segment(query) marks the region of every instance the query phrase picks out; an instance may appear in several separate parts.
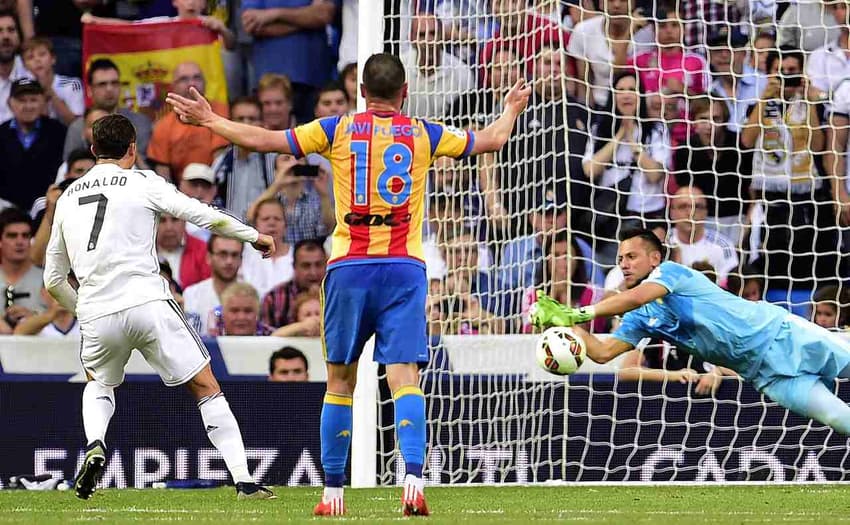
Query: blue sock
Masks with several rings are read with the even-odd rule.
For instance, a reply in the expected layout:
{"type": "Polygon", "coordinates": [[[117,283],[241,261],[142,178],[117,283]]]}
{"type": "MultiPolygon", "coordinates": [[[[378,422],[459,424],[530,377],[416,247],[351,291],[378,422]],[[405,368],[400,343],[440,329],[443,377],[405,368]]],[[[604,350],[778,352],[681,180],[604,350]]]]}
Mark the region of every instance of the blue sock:
{"type": "Polygon", "coordinates": [[[325,487],[342,487],[345,480],[344,470],[347,462],[351,439],[352,421],[352,397],[347,395],[335,394],[329,392],[325,394],[320,423],[321,451],[321,460],[325,476],[325,487]]]}
{"type": "Polygon", "coordinates": [[[406,467],[406,473],[422,478],[422,474],[426,445],[426,430],[424,394],[418,386],[404,386],[394,393],[395,411],[395,423],[397,436],[406,467]]]}

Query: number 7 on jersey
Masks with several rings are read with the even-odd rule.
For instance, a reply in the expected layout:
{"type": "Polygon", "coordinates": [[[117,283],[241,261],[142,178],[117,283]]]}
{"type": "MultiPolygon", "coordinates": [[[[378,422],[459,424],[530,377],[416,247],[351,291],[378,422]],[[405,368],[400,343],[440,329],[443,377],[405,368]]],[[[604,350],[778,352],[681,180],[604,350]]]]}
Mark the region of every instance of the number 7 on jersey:
{"type": "Polygon", "coordinates": [[[97,208],[93,225],[88,244],[87,251],[91,251],[96,248],[98,240],[102,227],[105,215],[108,199],[102,194],[96,194],[92,195],[86,196],[79,198],[79,204],[80,206],[97,202],[97,208]]]}

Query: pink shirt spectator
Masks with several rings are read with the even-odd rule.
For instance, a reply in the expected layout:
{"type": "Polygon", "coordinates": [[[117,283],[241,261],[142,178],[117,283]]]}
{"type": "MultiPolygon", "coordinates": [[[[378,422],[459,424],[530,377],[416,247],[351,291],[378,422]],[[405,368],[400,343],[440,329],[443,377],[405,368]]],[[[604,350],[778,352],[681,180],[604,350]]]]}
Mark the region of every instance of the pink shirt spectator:
{"type": "Polygon", "coordinates": [[[629,59],[629,64],[634,66],[639,75],[641,92],[654,93],[659,91],[671,80],[676,80],[686,87],[689,94],[697,94],[705,92],[709,83],[708,69],[705,60],[699,55],[678,50],[669,50],[663,53],[655,51],[645,53],[629,59]]]}
{"type": "MultiPolygon", "coordinates": [[[[638,74],[640,82],[640,90],[645,93],[655,93],[661,91],[672,79],[677,84],[685,86],[687,94],[691,95],[705,93],[710,83],[710,78],[707,65],[703,57],[693,53],[685,52],[679,49],[670,49],[662,53],[655,51],[644,53],[629,59],[628,64],[634,66],[638,74]]],[[[673,124],[671,131],[671,137],[674,142],[681,143],[687,139],[686,108],[680,103],[679,122],[673,124]]]]}

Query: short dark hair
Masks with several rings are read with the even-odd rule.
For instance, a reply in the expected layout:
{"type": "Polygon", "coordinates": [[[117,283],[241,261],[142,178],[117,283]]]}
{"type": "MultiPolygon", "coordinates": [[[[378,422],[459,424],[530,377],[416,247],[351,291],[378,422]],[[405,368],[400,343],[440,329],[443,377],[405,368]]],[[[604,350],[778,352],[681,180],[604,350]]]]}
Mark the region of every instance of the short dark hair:
{"type": "Polygon", "coordinates": [[[371,56],[366,62],[363,72],[363,84],[367,93],[372,97],[389,100],[395,98],[398,94],[405,82],[405,72],[403,64],[397,56],[387,53],[378,53],[371,56]]]}
{"type": "Polygon", "coordinates": [[[107,113],[109,113],[109,112],[97,106],[92,105],[92,106],[87,107],[84,111],[83,116],[84,119],[88,117],[92,112],[97,111],[103,111],[107,113]]]}
{"type": "Polygon", "coordinates": [[[309,367],[308,361],[304,353],[300,350],[290,346],[284,346],[271,354],[269,362],[269,374],[271,375],[274,371],[275,361],[278,359],[293,359],[300,358],[304,363],[305,371],[308,371],[309,367]]]}
{"type": "Polygon", "coordinates": [[[779,52],[774,48],[769,48],[766,53],[765,64],[766,72],[770,73],[774,65],[779,59],[779,52]]]}
{"type": "Polygon", "coordinates": [[[24,223],[30,227],[31,233],[34,228],[31,218],[28,214],[15,207],[11,207],[3,210],[0,214],[0,237],[5,233],[5,228],[10,225],[24,223]]]}
{"type": "Polygon", "coordinates": [[[83,160],[89,160],[94,161],[96,160],[94,156],[88,148],[77,148],[70,151],[66,160],[68,169],[69,171],[72,165],[78,161],[83,160]]]}
{"type": "Polygon", "coordinates": [[[299,252],[304,250],[311,251],[317,250],[322,252],[324,255],[324,248],[322,244],[319,240],[315,239],[306,239],[298,241],[294,246],[293,251],[293,263],[297,263],[298,257],[299,252]]]}
{"type": "Polygon", "coordinates": [[[229,106],[232,113],[234,107],[241,105],[252,105],[258,108],[262,113],[262,105],[256,96],[250,95],[246,95],[242,96],[238,96],[231,101],[229,106]]]}
{"type": "Polygon", "coordinates": [[[227,240],[233,240],[241,243],[242,242],[230,237],[226,237],[218,234],[212,233],[209,238],[206,245],[207,247],[207,252],[212,255],[214,246],[216,240],[222,239],[227,240]]]}
{"type": "Polygon", "coordinates": [[[212,232],[206,244],[207,249],[207,253],[212,254],[213,252],[214,241],[222,236],[212,232]]]}
{"type": "Polygon", "coordinates": [[[779,47],[780,68],[781,70],[781,61],[787,58],[793,58],[797,60],[799,64],[802,72],[805,68],[805,55],[800,49],[793,46],[784,45],[779,47]]]}
{"type": "Polygon", "coordinates": [[[345,65],[340,72],[340,79],[344,79],[347,76],[354,70],[356,77],[357,66],[357,62],[352,62],[345,65]]]}
{"type": "Polygon", "coordinates": [[[702,273],[714,283],[717,284],[717,273],[715,268],[712,264],[707,261],[695,261],[691,266],[691,268],[702,273]]]}
{"type": "Polygon", "coordinates": [[[634,238],[639,238],[641,239],[650,245],[650,251],[658,251],[663,259],[665,258],[666,252],[664,245],[654,233],[652,230],[644,228],[637,228],[633,229],[629,229],[622,232],[620,238],[621,242],[634,238]]]}
{"type": "Polygon", "coordinates": [[[738,296],[742,296],[747,283],[755,281],[758,285],[761,293],[763,293],[765,283],[763,278],[756,268],[743,262],[734,273],[730,273],[727,278],[727,290],[738,296]]]}
{"type": "Polygon", "coordinates": [[[330,81],[323,86],[319,89],[316,95],[316,99],[317,103],[322,94],[327,93],[338,91],[342,92],[346,100],[350,102],[347,91],[342,83],[338,81],[330,81]]]}
{"type": "Polygon", "coordinates": [[[119,114],[111,114],[97,120],[93,125],[93,147],[96,157],[100,159],[121,159],[126,154],[131,143],[136,143],[136,130],[128,118],[119,114]]]}
{"type": "Polygon", "coordinates": [[[116,64],[111,60],[107,58],[100,58],[91,62],[88,68],[86,75],[87,84],[91,85],[93,80],[92,81],[94,72],[101,70],[113,70],[117,71],[120,76],[120,70],[116,64]]]}

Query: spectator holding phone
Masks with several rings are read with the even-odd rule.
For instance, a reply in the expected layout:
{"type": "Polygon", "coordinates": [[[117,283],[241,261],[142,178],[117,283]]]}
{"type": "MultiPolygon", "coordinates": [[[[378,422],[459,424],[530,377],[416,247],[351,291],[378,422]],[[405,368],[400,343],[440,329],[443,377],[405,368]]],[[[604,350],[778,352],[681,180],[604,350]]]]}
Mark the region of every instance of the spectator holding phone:
{"type": "Polygon", "coordinates": [[[331,232],[335,224],[334,211],[329,196],[328,173],[317,166],[308,165],[304,159],[297,160],[293,155],[282,154],[277,156],[274,182],[249,206],[248,217],[253,221],[258,203],[275,198],[279,199],[283,205],[285,213],[285,221],[287,226],[286,237],[287,242],[294,244],[302,240],[324,238],[331,232]]]}
{"type": "Polygon", "coordinates": [[[14,330],[14,335],[29,335],[53,338],[80,338],[79,324],[74,314],[60,305],[43,287],[40,293],[41,301],[48,306],[43,312],[36,313],[20,320],[14,330]]]}
{"type": "Polygon", "coordinates": [[[0,213],[0,265],[0,290],[3,294],[0,298],[0,312],[2,319],[0,323],[0,333],[11,333],[11,329],[22,319],[45,309],[40,293],[43,286],[42,270],[34,265],[30,257],[30,243],[32,236],[32,226],[29,215],[15,208],[8,208],[0,213]]]}

